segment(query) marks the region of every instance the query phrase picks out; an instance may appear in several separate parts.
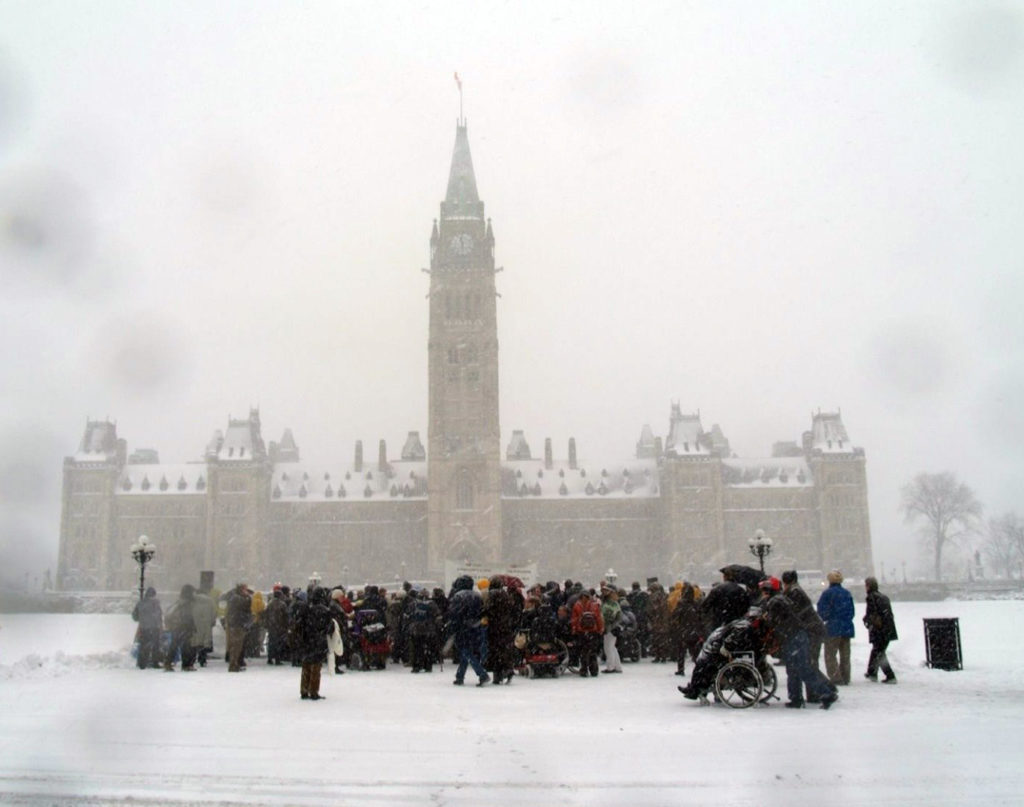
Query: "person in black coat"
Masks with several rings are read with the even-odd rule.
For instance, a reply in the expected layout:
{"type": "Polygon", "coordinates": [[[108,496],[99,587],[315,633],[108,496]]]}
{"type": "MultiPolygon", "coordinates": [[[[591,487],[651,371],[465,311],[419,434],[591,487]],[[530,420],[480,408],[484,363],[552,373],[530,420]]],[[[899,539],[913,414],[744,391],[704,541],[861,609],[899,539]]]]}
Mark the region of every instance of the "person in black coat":
{"type": "Polygon", "coordinates": [[[159,666],[160,641],[163,624],[163,618],[162,609],[155,589],[151,586],[145,591],[145,597],[137,602],[132,613],[132,619],[139,623],[138,633],[139,649],[137,660],[137,666],[141,669],[159,666]]]}
{"type": "Polygon", "coordinates": [[[685,675],[685,662],[688,652],[695,664],[704,639],[704,626],[694,586],[688,582],[684,582],[681,594],[672,617],[678,644],[677,655],[677,669],[676,674],[681,676],[685,675]]]}
{"type": "Polygon", "coordinates": [[[785,705],[790,708],[801,708],[804,704],[804,686],[823,709],[827,709],[839,698],[835,688],[822,673],[811,665],[808,655],[808,642],[807,633],[788,598],[781,594],[781,582],[773,577],[761,582],[759,586],[765,598],[762,602],[764,620],[772,631],[774,640],[779,648],[779,654],[785,664],[789,702],[785,705]]]}
{"type": "Polygon", "coordinates": [[[516,659],[516,653],[514,645],[515,632],[520,620],[520,611],[516,606],[514,598],[519,598],[519,594],[511,592],[500,578],[494,577],[490,579],[488,599],[484,611],[487,621],[487,641],[488,653],[484,667],[493,673],[494,684],[509,683],[512,677],[516,659]]]}
{"type": "Polygon", "coordinates": [[[863,623],[868,630],[871,649],[865,677],[871,680],[877,680],[877,672],[880,667],[885,676],[883,683],[894,684],[898,681],[887,659],[886,651],[890,642],[898,639],[893,612],[889,598],[878,591],[878,580],[869,576],[865,581],[867,605],[863,623]]]}
{"type": "Polygon", "coordinates": [[[194,671],[195,649],[192,645],[192,638],[196,630],[192,609],[195,589],[191,584],[185,584],[181,589],[178,601],[168,610],[164,617],[166,629],[171,633],[171,640],[167,655],[164,661],[164,671],[173,671],[176,656],[180,653],[182,671],[194,671]]]}
{"type": "Polygon", "coordinates": [[[328,647],[328,637],[333,628],[333,621],[328,606],[329,594],[326,588],[314,587],[305,602],[298,602],[292,613],[294,622],[293,629],[296,640],[296,651],[302,666],[300,685],[300,695],[302,699],[318,700],[324,698],[319,693],[322,665],[326,659],[328,647]]]}
{"type": "Polygon", "coordinates": [[[287,636],[289,619],[288,610],[288,605],[282,590],[278,589],[273,592],[272,598],[263,615],[263,621],[266,628],[268,637],[267,654],[267,663],[279,665],[288,658],[287,636]]]}
{"type": "Polygon", "coordinates": [[[441,613],[437,604],[424,589],[418,595],[414,592],[409,598],[411,605],[408,611],[408,628],[412,673],[418,673],[422,671],[432,672],[433,664],[439,657],[439,633],[441,622],[441,613]]]}
{"type": "Polygon", "coordinates": [[[480,660],[480,653],[483,646],[485,629],[481,626],[482,598],[474,586],[472,578],[464,574],[454,581],[449,599],[449,606],[447,618],[447,635],[454,637],[455,656],[459,661],[454,682],[457,686],[463,684],[467,666],[471,666],[479,678],[478,686],[482,686],[491,680],[480,660]]]}
{"type": "MultiPolygon", "coordinates": [[[[795,614],[807,633],[808,641],[808,656],[811,666],[816,670],[820,671],[819,661],[821,648],[826,635],[826,628],[809,597],[799,584],[796,570],[783,571],[782,578],[783,594],[792,603],[795,614]]],[[[809,690],[807,694],[807,701],[815,702],[809,690]]]]}
{"type": "Polygon", "coordinates": [[[701,609],[708,635],[717,628],[744,616],[751,604],[751,599],[747,589],[735,581],[729,571],[722,569],[723,582],[714,586],[704,598],[701,604],[701,609]]]}

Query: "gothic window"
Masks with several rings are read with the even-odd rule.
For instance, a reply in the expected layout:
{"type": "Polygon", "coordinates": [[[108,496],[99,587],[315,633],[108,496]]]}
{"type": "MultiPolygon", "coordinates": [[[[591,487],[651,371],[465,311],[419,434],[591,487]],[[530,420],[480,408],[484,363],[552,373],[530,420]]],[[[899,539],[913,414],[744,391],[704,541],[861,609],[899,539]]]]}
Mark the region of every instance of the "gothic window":
{"type": "Polygon", "coordinates": [[[465,472],[459,475],[456,490],[456,509],[463,510],[469,510],[473,509],[474,501],[474,491],[472,479],[469,474],[465,472]]]}
{"type": "Polygon", "coordinates": [[[464,363],[471,364],[477,362],[478,356],[476,347],[473,345],[467,345],[464,350],[464,363]]]}
{"type": "Polygon", "coordinates": [[[474,294],[473,299],[473,312],[474,318],[480,318],[481,314],[480,299],[480,294],[474,294]]]}
{"type": "Polygon", "coordinates": [[[453,314],[452,305],[452,296],[450,292],[445,295],[445,319],[451,319],[453,314]]]}
{"type": "Polygon", "coordinates": [[[448,363],[454,365],[459,363],[459,353],[457,348],[453,346],[448,349],[448,363]]]}
{"type": "Polygon", "coordinates": [[[464,296],[464,305],[465,319],[472,319],[471,302],[471,295],[467,292],[464,296]]]}

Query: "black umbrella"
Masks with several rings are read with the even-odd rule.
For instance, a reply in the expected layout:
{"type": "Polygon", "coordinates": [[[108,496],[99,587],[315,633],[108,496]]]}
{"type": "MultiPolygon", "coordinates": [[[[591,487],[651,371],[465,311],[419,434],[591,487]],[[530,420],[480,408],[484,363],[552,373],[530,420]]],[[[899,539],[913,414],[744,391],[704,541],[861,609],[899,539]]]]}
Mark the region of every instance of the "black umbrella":
{"type": "Polygon", "coordinates": [[[752,589],[756,589],[759,582],[768,577],[759,570],[752,567],[740,564],[733,564],[722,567],[720,570],[723,574],[730,574],[733,580],[752,589]]]}

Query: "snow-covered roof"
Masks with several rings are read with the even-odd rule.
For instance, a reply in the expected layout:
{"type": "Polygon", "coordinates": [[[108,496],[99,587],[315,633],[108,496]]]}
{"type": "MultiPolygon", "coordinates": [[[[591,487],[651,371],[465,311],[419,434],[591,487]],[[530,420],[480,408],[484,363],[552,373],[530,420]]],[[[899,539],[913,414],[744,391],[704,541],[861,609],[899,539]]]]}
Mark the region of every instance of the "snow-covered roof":
{"type": "Polygon", "coordinates": [[[670,456],[705,455],[711,454],[708,447],[701,442],[704,432],[701,422],[699,413],[685,415],[681,413],[678,404],[673,404],[670,420],[670,431],[665,443],[665,453],[670,456]]]}
{"type": "Polygon", "coordinates": [[[221,461],[242,460],[252,460],[254,456],[254,441],[251,427],[249,421],[230,421],[228,428],[220,445],[217,454],[217,459],[221,461]]]}
{"type": "Polygon", "coordinates": [[[427,464],[425,460],[392,462],[385,471],[380,471],[376,463],[365,463],[361,471],[356,471],[353,465],[338,464],[327,467],[315,466],[305,463],[279,463],[273,467],[271,482],[271,500],[352,500],[385,502],[395,499],[427,499],[427,464]]]}
{"type": "Polygon", "coordinates": [[[805,457],[774,457],[765,459],[749,458],[730,458],[722,460],[723,484],[729,487],[803,487],[813,485],[813,479],[805,457]]]}
{"type": "Polygon", "coordinates": [[[183,464],[145,465],[140,464],[126,465],[119,476],[115,492],[120,495],[162,495],[204,494],[207,482],[207,466],[203,463],[188,463],[183,464]]]}
{"type": "Polygon", "coordinates": [[[116,424],[108,421],[88,421],[77,452],[72,457],[73,462],[88,463],[111,462],[116,460],[118,444],[116,429],[116,424]]]}
{"type": "Polygon", "coordinates": [[[812,449],[826,453],[850,453],[855,450],[850,441],[839,412],[835,413],[819,413],[813,416],[812,431],[812,449]]]}
{"type": "Polygon", "coordinates": [[[571,468],[568,461],[554,460],[551,469],[545,469],[543,460],[513,460],[502,463],[502,494],[504,498],[586,498],[590,497],[649,498],[659,496],[659,479],[657,461],[651,458],[626,461],[602,462],[585,460],[577,462],[577,468],[571,468]]]}

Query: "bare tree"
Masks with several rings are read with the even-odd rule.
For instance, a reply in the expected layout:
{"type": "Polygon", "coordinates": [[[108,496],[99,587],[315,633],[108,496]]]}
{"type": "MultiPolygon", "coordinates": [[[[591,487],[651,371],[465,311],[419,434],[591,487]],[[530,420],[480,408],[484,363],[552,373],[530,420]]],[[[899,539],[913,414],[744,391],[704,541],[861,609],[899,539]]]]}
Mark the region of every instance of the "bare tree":
{"type": "Polygon", "coordinates": [[[1010,578],[1015,570],[1020,574],[1024,571],[1024,521],[1014,512],[1008,512],[998,518],[989,520],[987,538],[983,549],[996,571],[1010,578]]]}
{"type": "Polygon", "coordinates": [[[982,507],[969,487],[956,479],[955,475],[948,471],[935,474],[920,473],[902,489],[901,509],[908,524],[922,517],[927,521],[921,533],[927,546],[934,552],[934,571],[936,580],[941,580],[941,564],[943,551],[947,544],[955,544],[966,535],[974,531],[977,520],[982,514],[982,507]]]}

